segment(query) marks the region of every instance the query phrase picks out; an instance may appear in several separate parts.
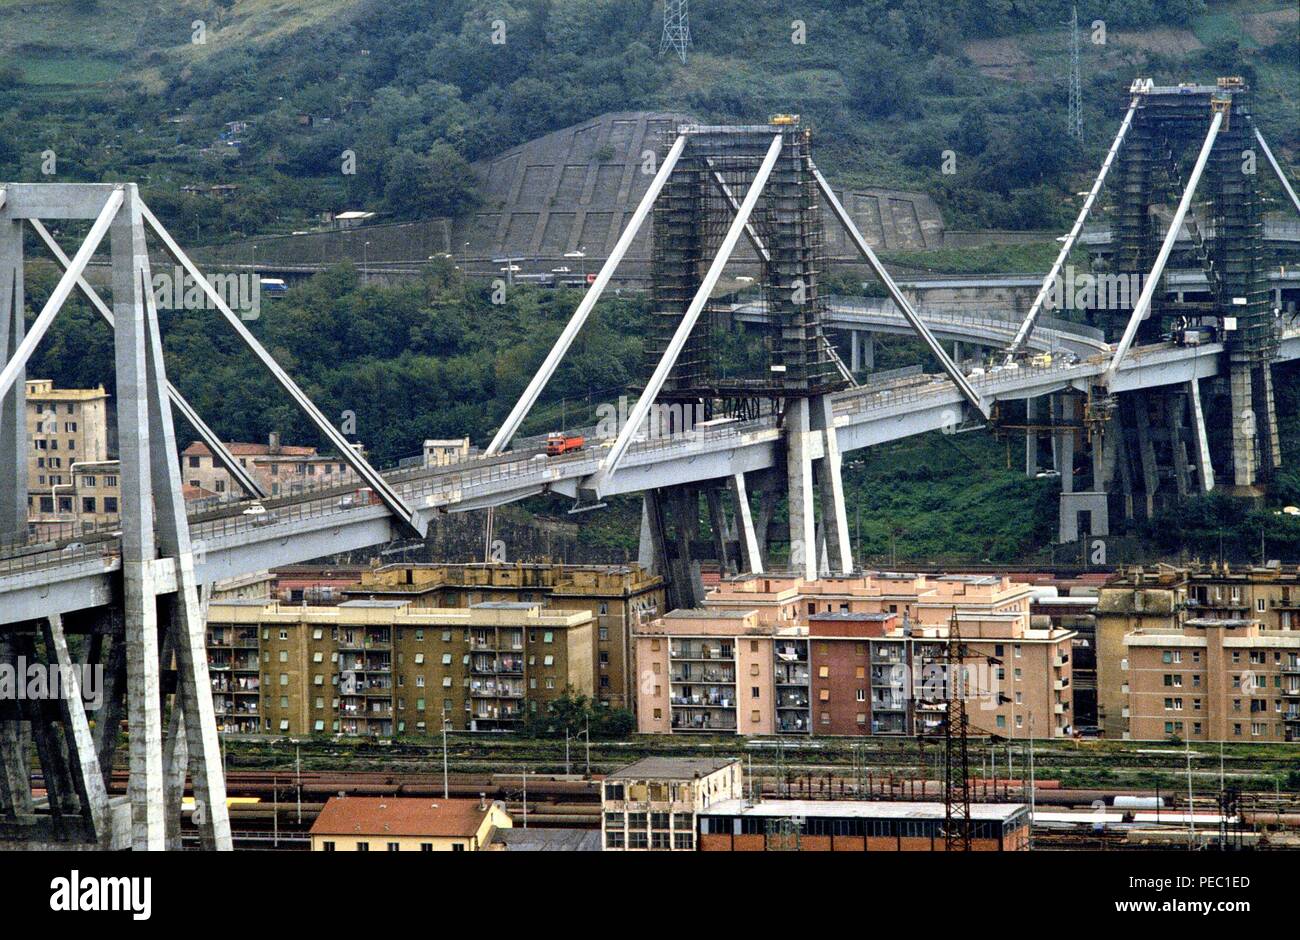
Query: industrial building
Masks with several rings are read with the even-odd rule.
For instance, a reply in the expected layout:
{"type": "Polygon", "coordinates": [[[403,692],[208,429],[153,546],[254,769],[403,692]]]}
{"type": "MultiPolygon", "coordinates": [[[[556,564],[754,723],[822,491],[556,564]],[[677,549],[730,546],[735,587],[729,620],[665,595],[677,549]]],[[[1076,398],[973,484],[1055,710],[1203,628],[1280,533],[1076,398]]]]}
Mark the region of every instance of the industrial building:
{"type": "Polygon", "coordinates": [[[331,607],[291,606],[254,599],[213,602],[209,611],[207,652],[218,725],[223,733],[332,734],[380,737],[441,733],[444,719],[449,730],[508,731],[567,691],[591,695],[592,617],[585,611],[544,610],[537,602],[486,602],[459,609],[415,608],[403,600],[353,600],[331,607]]]}
{"type": "MultiPolygon", "coordinates": [[[[945,851],[945,807],[942,802],[864,801],[743,800],[735,799],[713,804],[699,814],[699,851],[945,851]]],[[[972,851],[1021,851],[1029,849],[1030,812],[1024,804],[979,803],[971,805],[972,851]]]]}
{"type": "Polygon", "coordinates": [[[1295,618],[1300,609],[1300,570],[1277,565],[1237,568],[1218,563],[1184,568],[1129,569],[1102,588],[1097,613],[1099,695],[1103,730],[1108,737],[1143,740],[1176,738],[1197,741],[1300,741],[1300,635],[1295,618]]]}
{"type": "Polygon", "coordinates": [[[954,616],[970,657],[965,667],[972,730],[1010,737],[1065,737],[1072,732],[1072,631],[1030,620],[1030,587],[1003,577],[872,573],[807,581],[793,577],[749,576],[723,580],[699,608],[674,611],[637,629],[637,666],[645,678],[638,691],[638,729],[647,733],[682,733],[904,735],[933,733],[942,726],[945,645],[954,616]]]}
{"type": "Polygon", "coordinates": [[[691,851],[696,849],[697,816],[718,802],[739,800],[743,796],[744,780],[740,760],[728,758],[676,758],[652,757],[640,760],[606,777],[602,784],[602,843],[606,851],[691,851]]]}
{"type": "Polygon", "coordinates": [[[632,708],[634,701],[631,644],[632,629],[638,624],[664,611],[664,579],[635,565],[572,565],[520,562],[516,563],[388,565],[362,573],[360,583],[344,593],[354,598],[407,600],[413,608],[456,608],[491,601],[537,603],[549,610],[586,612],[591,615],[594,633],[592,669],[596,699],[613,707],[632,708]]]}

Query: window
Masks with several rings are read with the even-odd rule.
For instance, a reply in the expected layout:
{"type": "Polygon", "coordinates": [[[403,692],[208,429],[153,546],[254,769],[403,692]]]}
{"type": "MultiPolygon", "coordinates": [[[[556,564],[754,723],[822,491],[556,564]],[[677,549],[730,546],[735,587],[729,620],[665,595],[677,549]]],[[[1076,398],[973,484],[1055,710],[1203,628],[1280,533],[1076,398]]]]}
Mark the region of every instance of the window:
{"type": "Polygon", "coordinates": [[[420,851],[425,852],[433,852],[433,844],[428,842],[420,843],[420,851]]]}
{"type": "Polygon", "coordinates": [[[756,699],[761,697],[760,687],[756,686],[751,687],[751,697],[756,699]]]}
{"type": "Polygon", "coordinates": [[[369,842],[356,842],[356,850],[359,852],[369,852],[369,842]]]}
{"type": "Polygon", "coordinates": [[[824,665],[819,667],[819,678],[829,678],[829,667],[824,665]]]}
{"type": "Polygon", "coordinates": [[[391,852],[399,851],[400,847],[399,842],[387,842],[387,850],[391,852]]]}
{"type": "Polygon", "coordinates": [[[761,714],[760,710],[751,710],[751,723],[757,723],[761,721],[761,714]]]}
{"type": "Polygon", "coordinates": [[[324,841],[322,844],[322,851],[332,852],[336,850],[335,842],[331,841],[324,841]]]}

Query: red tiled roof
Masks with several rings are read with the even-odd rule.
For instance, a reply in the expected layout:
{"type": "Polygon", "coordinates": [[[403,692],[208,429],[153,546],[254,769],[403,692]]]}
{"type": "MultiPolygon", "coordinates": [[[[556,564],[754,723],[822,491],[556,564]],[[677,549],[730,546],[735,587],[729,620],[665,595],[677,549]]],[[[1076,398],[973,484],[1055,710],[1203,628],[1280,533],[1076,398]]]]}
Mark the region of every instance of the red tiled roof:
{"type": "Polygon", "coordinates": [[[447,799],[348,796],[330,798],[320,812],[310,831],[314,835],[342,835],[472,837],[478,830],[489,810],[476,799],[447,799]]]}
{"type": "MultiPolygon", "coordinates": [[[[229,442],[226,446],[233,456],[271,456],[269,444],[262,443],[229,442]]],[[[287,445],[281,445],[276,456],[316,456],[318,450],[314,447],[287,445]]],[[[182,456],[204,456],[209,455],[210,451],[206,444],[200,441],[194,441],[182,452],[182,456]]]]}

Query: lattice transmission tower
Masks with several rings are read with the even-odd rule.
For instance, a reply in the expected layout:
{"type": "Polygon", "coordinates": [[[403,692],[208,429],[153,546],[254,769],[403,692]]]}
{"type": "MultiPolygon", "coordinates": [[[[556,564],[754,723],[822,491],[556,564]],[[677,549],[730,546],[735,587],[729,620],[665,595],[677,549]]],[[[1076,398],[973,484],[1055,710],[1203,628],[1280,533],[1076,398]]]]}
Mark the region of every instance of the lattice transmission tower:
{"type": "Polygon", "coordinates": [[[1077,139],[1082,140],[1083,136],[1080,42],[1077,6],[1072,11],[1070,48],[1071,62],[1070,68],[1069,95],[1068,132],[1077,139]]]}
{"type": "Polygon", "coordinates": [[[670,49],[675,51],[684,65],[687,58],[687,50],[691,45],[689,22],[689,7],[688,0],[664,0],[664,22],[660,52],[661,56],[670,49]]]}
{"type": "Polygon", "coordinates": [[[957,613],[954,609],[950,622],[944,660],[945,665],[944,686],[946,702],[944,728],[945,750],[945,826],[945,846],[948,851],[970,851],[972,840],[971,799],[968,744],[969,724],[966,706],[967,682],[964,662],[966,651],[962,643],[957,613]]]}

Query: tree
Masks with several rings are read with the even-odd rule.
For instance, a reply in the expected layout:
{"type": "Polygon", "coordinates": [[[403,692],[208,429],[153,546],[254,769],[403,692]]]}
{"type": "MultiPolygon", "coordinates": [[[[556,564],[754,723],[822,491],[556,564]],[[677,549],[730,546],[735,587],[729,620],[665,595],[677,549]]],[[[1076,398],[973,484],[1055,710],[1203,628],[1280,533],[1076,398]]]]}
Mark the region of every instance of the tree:
{"type": "Polygon", "coordinates": [[[409,150],[399,150],[388,159],[384,172],[384,198],[390,212],[401,217],[454,217],[465,213],[475,205],[477,184],[468,163],[450,145],[440,142],[433,145],[426,155],[418,155],[409,150]]]}

